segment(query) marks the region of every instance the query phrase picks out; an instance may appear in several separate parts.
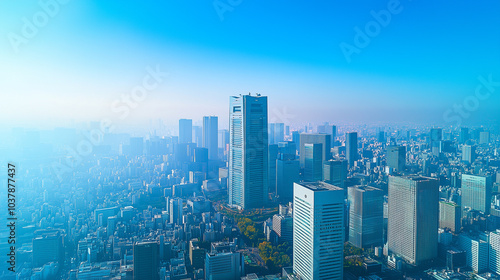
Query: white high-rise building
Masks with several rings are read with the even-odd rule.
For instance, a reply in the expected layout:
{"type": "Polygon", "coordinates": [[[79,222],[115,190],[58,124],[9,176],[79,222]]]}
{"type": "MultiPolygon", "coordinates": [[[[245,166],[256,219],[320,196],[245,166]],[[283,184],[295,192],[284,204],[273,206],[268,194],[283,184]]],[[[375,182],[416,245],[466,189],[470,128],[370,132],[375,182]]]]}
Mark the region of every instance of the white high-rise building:
{"type": "Polygon", "coordinates": [[[404,258],[407,262],[416,265],[437,257],[438,229],[439,220],[438,216],[439,184],[436,179],[416,176],[409,176],[401,177],[389,176],[388,225],[388,248],[391,253],[404,258]]]}
{"type": "Polygon", "coordinates": [[[488,214],[491,207],[491,202],[492,188],[493,182],[491,176],[482,176],[474,175],[462,174],[461,186],[462,198],[462,208],[468,207],[474,210],[480,211],[486,214],[488,214]]]}
{"type": "Polygon", "coordinates": [[[344,189],[322,182],[316,183],[294,183],[293,238],[293,272],[305,280],[330,279],[343,279],[344,216],[344,189]]]}
{"type": "Polygon", "coordinates": [[[471,268],[476,273],[482,273],[488,269],[489,261],[488,246],[487,235],[483,234],[476,237],[472,237],[461,233],[458,237],[458,247],[466,252],[466,262],[467,266],[471,268]]]}
{"type": "Polygon", "coordinates": [[[489,269],[497,274],[500,274],[500,230],[496,230],[495,232],[491,232],[489,236],[489,269]]]}
{"type": "Polygon", "coordinates": [[[222,252],[218,253],[207,253],[205,260],[205,280],[227,280],[240,279],[244,274],[244,259],[242,254],[238,252],[222,252]]]}
{"type": "Polygon", "coordinates": [[[243,209],[261,208],[265,205],[268,195],[268,130],[267,97],[258,95],[258,96],[245,95],[230,97],[230,140],[228,188],[230,205],[243,209]]]}

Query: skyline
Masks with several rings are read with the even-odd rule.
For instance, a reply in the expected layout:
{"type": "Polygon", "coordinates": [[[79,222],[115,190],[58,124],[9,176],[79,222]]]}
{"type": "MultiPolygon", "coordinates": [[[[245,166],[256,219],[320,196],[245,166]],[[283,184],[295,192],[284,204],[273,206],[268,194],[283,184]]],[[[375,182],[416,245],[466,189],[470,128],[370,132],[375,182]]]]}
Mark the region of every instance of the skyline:
{"type": "Polygon", "coordinates": [[[26,5],[10,2],[0,2],[0,8],[10,13],[2,16],[0,31],[5,37],[0,42],[1,73],[4,78],[0,91],[7,93],[0,115],[5,119],[16,119],[11,123],[3,122],[2,126],[55,127],[110,118],[120,127],[133,125],[142,126],[152,120],[162,119],[167,126],[174,127],[179,118],[198,120],[207,115],[219,115],[222,129],[228,125],[229,96],[252,92],[268,96],[270,122],[284,114],[292,118],[284,122],[301,124],[311,122],[366,123],[415,122],[450,125],[455,124],[458,113],[452,111],[455,104],[469,104],[469,108],[460,119],[463,125],[471,125],[488,120],[498,122],[500,44],[499,18],[495,16],[500,9],[499,2],[487,1],[478,4],[456,3],[452,6],[441,3],[427,3],[406,1],[377,3],[359,1],[357,5],[323,3],[307,4],[297,1],[279,1],[266,4],[244,1],[224,12],[215,8],[214,1],[194,6],[179,2],[134,4],[127,6],[114,3],[41,1],[52,4],[46,25],[37,27],[33,37],[17,42],[27,21],[33,23],[33,16],[45,12],[44,6],[37,3],[26,5]],[[130,95],[134,87],[141,86],[145,77],[151,73],[148,69],[162,73],[167,72],[123,120],[115,110],[124,95],[130,95]],[[355,46],[356,27],[364,30],[377,17],[384,23],[365,46],[347,58],[340,47],[343,43],[355,46]],[[383,17],[389,9],[395,12],[384,22],[383,17]],[[475,105],[476,89],[481,86],[482,90],[475,105]]]}

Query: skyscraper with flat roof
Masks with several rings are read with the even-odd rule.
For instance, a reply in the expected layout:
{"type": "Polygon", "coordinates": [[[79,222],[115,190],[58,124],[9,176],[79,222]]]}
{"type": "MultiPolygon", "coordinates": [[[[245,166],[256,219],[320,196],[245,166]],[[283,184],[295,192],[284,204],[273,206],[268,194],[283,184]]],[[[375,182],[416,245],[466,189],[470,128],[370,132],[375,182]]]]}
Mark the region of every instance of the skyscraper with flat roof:
{"type": "Polygon", "coordinates": [[[380,189],[368,186],[355,186],[348,188],[349,216],[349,242],[355,246],[361,248],[369,248],[382,245],[383,243],[383,232],[384,228],[383,217],[383,211],[384,193],[380,189]]]}
{"type": "Polygon", "coordinates": [[[461,187],[462,200],[461,201],[462,208],[468,207],[474,210],[480,211],[488,215],[491,207],[491,200],[493,181],[491,176],[470,175],[466,174],[462,174],[461,187]]]}
{"type": "Polygon", "coordinates": [[[441,201],[439,203],[439,228],[449,228],[451,231],[456,232],[460,231],[461,227],[461,209],[459,205],[453,202],[441,201]]]}
{"type": "Polygon", "coordinates": [[[143,243],[138,243],[134,244],[133,249],[133,262],[134,266],[133,271],[133,280],[139,280],[148,279],[155,280],[160,279],[159,274],[159,245],[155,242],[145,242],[143,243]]]}
{"type": "Polygon", "coordinates": [[[344,212],[344,190],[338,187],[322,182],[294,184],[293,252],[293,272],[305,280],[324,279],[343,279],[343,274],[344,212]]]}
{"type": "Polygon", "coordinates": [[[192,135],[192,120],[190,119],[180,119],[179,122],[179,139],[178,143],[191,143],[193,142],[192,135]]]}
{"type": "Polygon", "coordinates": [[[388,233],[388,248],[391,253],[402,257],[408,262],[412,264],[417,265],[437,257],[438,229],[438,213],[439,185],[438,180],[431,178],[415,176],[405,176],[403,177],[389,176],[388,233]]]}
{"type": "Polygon", "coordinates": [[[404,146],[388,146],[387,151],[387,166],[388,166],[396,171],[400,172],[404,170],[406,163],[406,147],[404,146]]]}
{"type": "Polygon", "coordinates": [[[358,160],[358,137],[357,132],[349,132],[351,133],[346,133],[346,158],[350,167],[354,166],[354,162],[358,160]]]}
{"type": "Polygon", "coordinates": [[[331,135],[325,134],[314,134],[300,133],[300,162],[301,168],[305,168],[305,144],[322,144],[322,155],[323,155],[321,160],[322,162],[330,159],[331,155],[331,145],[330,147],[331,139],[331,135]]]}
{"type": "Polygon", "coordinates": [[[305,155],[304,180],[308,182],[322,181],[322,157],[323,159],[322,150],[322,144],[305,144],[304,148],[305,155]]]}
{"type": "Polygon", "coordinates": [[[230,141],[228,193],[229,191],[229,204],[236,207],[244,209],[260,208],[264,206],[267,200],[268,192],[268,130],[267,97],[263,96],[259,96],[243,95],[230,97],[230,141]]]}
{"type": "Polygon", "coordinates": [[[203,147],[208,149],[208,155],[210,160],[218,160],[218,116],[204,116],[203,119],[203,147]]]}
{"type": "Polygon", "coordinates": [[[343,159],[338,160],[330,160],[323,163],[323,180],[328,183],[345,189],[345,183],[347,179],[347,161],[343,159]]]}

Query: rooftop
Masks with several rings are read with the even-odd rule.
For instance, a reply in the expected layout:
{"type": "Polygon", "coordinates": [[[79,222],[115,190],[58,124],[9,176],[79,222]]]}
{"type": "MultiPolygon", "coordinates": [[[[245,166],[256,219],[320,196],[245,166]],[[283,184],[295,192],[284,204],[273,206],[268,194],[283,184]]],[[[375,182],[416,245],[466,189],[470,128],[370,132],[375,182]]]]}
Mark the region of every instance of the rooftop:
{"type": "Polygon", "coordinates": [[[313,191],[319,191],[338,190],[343,190],[342,188],[323,182],[304,182],[299,184],[299,185],[303,186],[313,191]]]}

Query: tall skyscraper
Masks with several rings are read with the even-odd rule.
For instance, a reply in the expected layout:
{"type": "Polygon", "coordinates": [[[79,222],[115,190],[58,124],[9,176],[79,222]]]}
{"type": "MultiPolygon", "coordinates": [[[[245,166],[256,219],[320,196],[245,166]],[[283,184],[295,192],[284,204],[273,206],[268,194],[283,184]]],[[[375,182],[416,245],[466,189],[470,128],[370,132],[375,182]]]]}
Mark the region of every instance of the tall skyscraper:
{"type": "Polygon", "coordinates": [[[406,163],[406,147],[404,146],[388,146],[387,151],[387,166],[388,166],[398,172],[404,171],[404,170],[406,163]]]}
{"type": "Polygon", "coordinates": [[[439,184],[436,179],[414,176],[399,177],[391,176],[389,178],[388,231],[388,248],[390,252],[402,257],[411,264],[417,265],[437,257],[438,229],[438,214],[439,184]]]}
{"type": "Polygon", "coordinates": [[[479,144],[489,144],[490,140],[490,132],[488,131],[483,131],[479,133],[479,144]]]}
{"type": "Polygon", "coordinates": [[[203,119],[203,147],[207,148],[210,161],[211,160],[218,160],[218,116],[204,116],[203,119]]]}
{"type": "Polygon", "coordinates": [[[323,180],[328,183],[342,188],[345,190],[345,183],[347,179],[347,161],[343,159],[338,160],[330,160],[323,163],[323,180]]]}
{"type": "Polygon", "coordinates": [[[323,156],[322,154],[323,150],[322,144],[305,144],[304,155],[305,160],[304,173],[304,181],[308,182],[322,181],[322,161],[323,156]]]}
{"type": "Polygon", "coordinates": [[[179,122],[179,142],[177,143],[192,143],[192,120],[190,119],[180,119],[179,122]]]}
{"type": "Polygon", "coordinates": [[[453,202],[439,201],[439,228],[448,228],[454,232],[459,232],[461,228],[461,210],[460,206],[453,202]]]}
{"type": "Polygon", "coordinates": [[[469,133],[469,129],[466,127],[461,127],[459,137],[459,142],[460,144],[464,144],[468,141],[470,137],[469,133]]]}
{"type": "Polygon", "coordinates": [[[170,223],[175,224],[182,224],[183,208],[183,203],[182,199],[178,198],[174,198],[169,200],[169,209],[170,223]]]}
{"type": "Polygon", "coordinates": [[[268,177],[269,181],[268,186],[269,188],[267,192],[270,193],[275,193],[276,189],[276,179],[277,169],[278,149],[278,145],[276,144],[271,144],[269,145],[268,146],[268,177]]]}
{"type": "Polygon", "coordinates": [[[462,148],[462,161],[470,164],[474,162],[476,158],[476,151],[475,146],[467,145],[463,145],[462,148]]]}
{"type": "Polygon", "coordinates": [[[358,160],[358,139],[357,132],[349,132],[351,133],[346,133],[346,158],[350,167],[354,166],[354,162],[358,160]]]}
{"type": "Polygon", "coordinates": [[[383,238],[384,222],[383,211],[384,195],[383,191],[377,188],[365,186],[348,187],[349,215],[349,242],[355,246],[361,248],[368,248],[383,245],[383,238]]]}
{"type": "Polygon", "coordinates": [[[270,123],[269,126],[269,144],[277,144],[280,142],[284,141],[284,123],[270,123]]]}
{"type": "Polygon", "coordinates": [[[288,202],[293,200],[293,182],[299,182],[300,165],[298,160],[294,159],[278,159],[276,167],[276,194],[279,200],[283,202],[288,202]]]}
{"type": "Polygon", "coordinates": [[[245,209],[259,208],[264,206],[267,200],[268,194],[268,131],[267,124],[268,120],[267,107],[267,97],[263,96],[257,96],[246,95],[237,97],[234,96],[230,98],[230,144],[229,167],[229,184],[228,188],[230,205],[245,209]]]}
{"type": "Polygon", "coordinates": [[[193,138],[192,142],[195,143],[196,143],[197,147],[204,147],[203,144],[203,128],[200,126],[193,126],[193,138]]]}
{"type": "Polygon", "coordinates": [[[293,272],[305,280],[326,279],[343,279],[343,274],[344,212],[344,190],[338,187],[322,182],[310,183],[294,184],[294,204],[293,235],[293,272]]]}
{"type": "Polygon", "coordinates": [[[322,152],[323,156],[321,160],[322,162],[330,159],[331,155],[331,145],[330,147],[331,140],[331,136],[327,134],[312,134],[300,133],[300,160],[301,168],[305,168],[305,144],[322,144],[322,152]]]}
{"type": "Polygon", "coordinates": [[[443,140],[443,135],[442,128],[432,128],[430,131],[430,141],[431,147],[432,147],[437,144],[434,143],[437,143],[443,140]]]}
{"type": "Polygon", "coordinates": [[[133,276],[134,280],[140,280],[147,279],[156,280],[160,279],[159,274],[159,248],[157,242],[146,242],[142,243],[138,243],[134,244],[133,249],[133,262],[134,266],[133,271],[133,276]]]}
{"type": "Polygon", "coordinates": [[[474,210],[480,211],[488,215],[491,207],[491,201],[492,189],[493,181],[491,176],[485,176],[462,174],[461,185],[461,190],[462,198],[461,202],[462,208],[468,207],[474,210]]]}
{"type": "Polygon", "coordinates": [[[60,266],[64,260],[64,251],[63,238],[62,234],[59,230],[55,229],[53,230],[37,230],[35,233],[35,237],[32,241],[33,265],[34,268],[42,266],[50,262],[59,262],[60,266]]]}
{"type": "Polygon", "coordinates": [[[500,230],[497,229],[496,231],[490,233],[489,238],[489,269],[495,273],[500,275],[500,230]]]}

